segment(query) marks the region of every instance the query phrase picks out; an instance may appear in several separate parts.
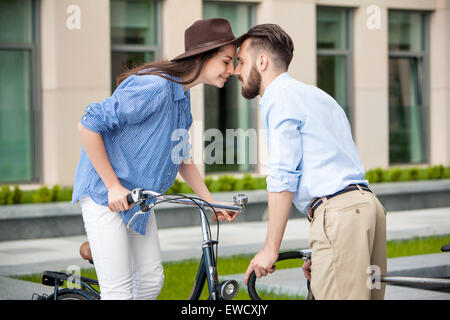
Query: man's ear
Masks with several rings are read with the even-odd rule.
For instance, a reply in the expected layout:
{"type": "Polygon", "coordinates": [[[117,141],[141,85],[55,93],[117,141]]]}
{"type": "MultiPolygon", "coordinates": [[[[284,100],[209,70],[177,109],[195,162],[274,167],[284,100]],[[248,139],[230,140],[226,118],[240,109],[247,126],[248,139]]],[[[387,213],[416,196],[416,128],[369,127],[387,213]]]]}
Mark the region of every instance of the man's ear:
{"type": "Polygon", "coordinates": [[[262,72],[267,70],[269,65],[269,59],[267,55],[263,53],[262,53],[257,57],[256,62],[256,66],[259,72],[262,72]]]}

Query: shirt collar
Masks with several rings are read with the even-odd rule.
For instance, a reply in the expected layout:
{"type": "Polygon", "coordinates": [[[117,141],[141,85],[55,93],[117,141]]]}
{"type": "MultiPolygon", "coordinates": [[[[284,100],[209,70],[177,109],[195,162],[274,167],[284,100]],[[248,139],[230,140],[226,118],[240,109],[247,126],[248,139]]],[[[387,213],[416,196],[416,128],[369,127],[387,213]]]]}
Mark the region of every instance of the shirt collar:
{"type": "MultiPolygon", "coordinates": [[[[188,89],[185,93],[184,91],[184,87],[183,85],[172,81],[173,90],[174,100],[176,101],[184,99],[188,97],[189,95],[189,91],[188,89]]],[[[173,79],[180,82],[182,81],[182,79],[174,76],[171,78],[173,79]]]]}
{"type": "Polygon", "coordinates": [[[265,90],[264,94],[260,101],[259,106],[261,107],[264,103],[269,97],[274,90],[285,80],[289,78],[290,78],[290,76],[288,72],[286,72],[279,74],[269,85],[265,90]]]}

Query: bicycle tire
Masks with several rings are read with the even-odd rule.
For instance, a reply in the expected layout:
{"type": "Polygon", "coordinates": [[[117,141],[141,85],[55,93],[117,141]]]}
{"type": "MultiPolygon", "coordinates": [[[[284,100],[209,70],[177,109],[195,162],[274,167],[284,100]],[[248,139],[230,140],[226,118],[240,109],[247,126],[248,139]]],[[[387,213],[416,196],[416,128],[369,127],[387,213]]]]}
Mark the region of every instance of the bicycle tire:
{"type": "MultiPolygon", "coordinates": [[[[58,291],[57,300],[97,300],[97,298],[93,296],[93,295],[85,291],[77,289],[63,289],[58,291]]],[[[46,300],[54,300],[54,294],[52,294],[48,296],[46,300]]]]}
{"type": "MultiPolygon", "coordinates": [[[[262,300],[260,296],[258,294],[255,287],[256,281],[256,275],[254,271],[250,274],[248,281],[247,287],[249,295],[252,300],[262,300]]],[[[284,252],[280,253],[277,262],[286,260],[295,259],[300,259],[304,256],[303,255],[300,251],[291,251],[287,252],[284,252]]]]}

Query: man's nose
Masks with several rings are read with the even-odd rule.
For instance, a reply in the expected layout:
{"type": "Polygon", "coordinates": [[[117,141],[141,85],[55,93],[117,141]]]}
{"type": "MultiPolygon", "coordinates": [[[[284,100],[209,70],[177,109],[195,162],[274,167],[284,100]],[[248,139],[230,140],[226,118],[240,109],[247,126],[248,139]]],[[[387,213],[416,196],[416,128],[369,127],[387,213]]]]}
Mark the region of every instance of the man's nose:
{"type": "Polygon", "coordinates": [[[234,76],[239,77],[240,73],[240,69],[239,65],[235,67],[234,70],[234,76]]]}

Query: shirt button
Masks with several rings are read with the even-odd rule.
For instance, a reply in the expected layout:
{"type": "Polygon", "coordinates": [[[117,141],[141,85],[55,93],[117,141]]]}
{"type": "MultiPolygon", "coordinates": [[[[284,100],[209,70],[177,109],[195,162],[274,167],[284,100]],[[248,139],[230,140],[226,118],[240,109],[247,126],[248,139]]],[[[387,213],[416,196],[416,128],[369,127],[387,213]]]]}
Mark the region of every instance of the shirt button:
{"type": "Polygon", "coordinates": [[[82,118],[85,120],[88,118],[84,117],[82,118]]]}
{"type": "Polygon", "coordinates": [[[171,173],[169,171],[168,176],[171,176],[171,173]]]}
{"type": "Polygon", "coordinates": [[[160,189],[160,192],[163,192],[164,189],[160,189]]]}
{"type": "Polygon", "coordinates": [[[91,108],[91,106],[89,106],[86,108],[90,110],[91,108]]]}

